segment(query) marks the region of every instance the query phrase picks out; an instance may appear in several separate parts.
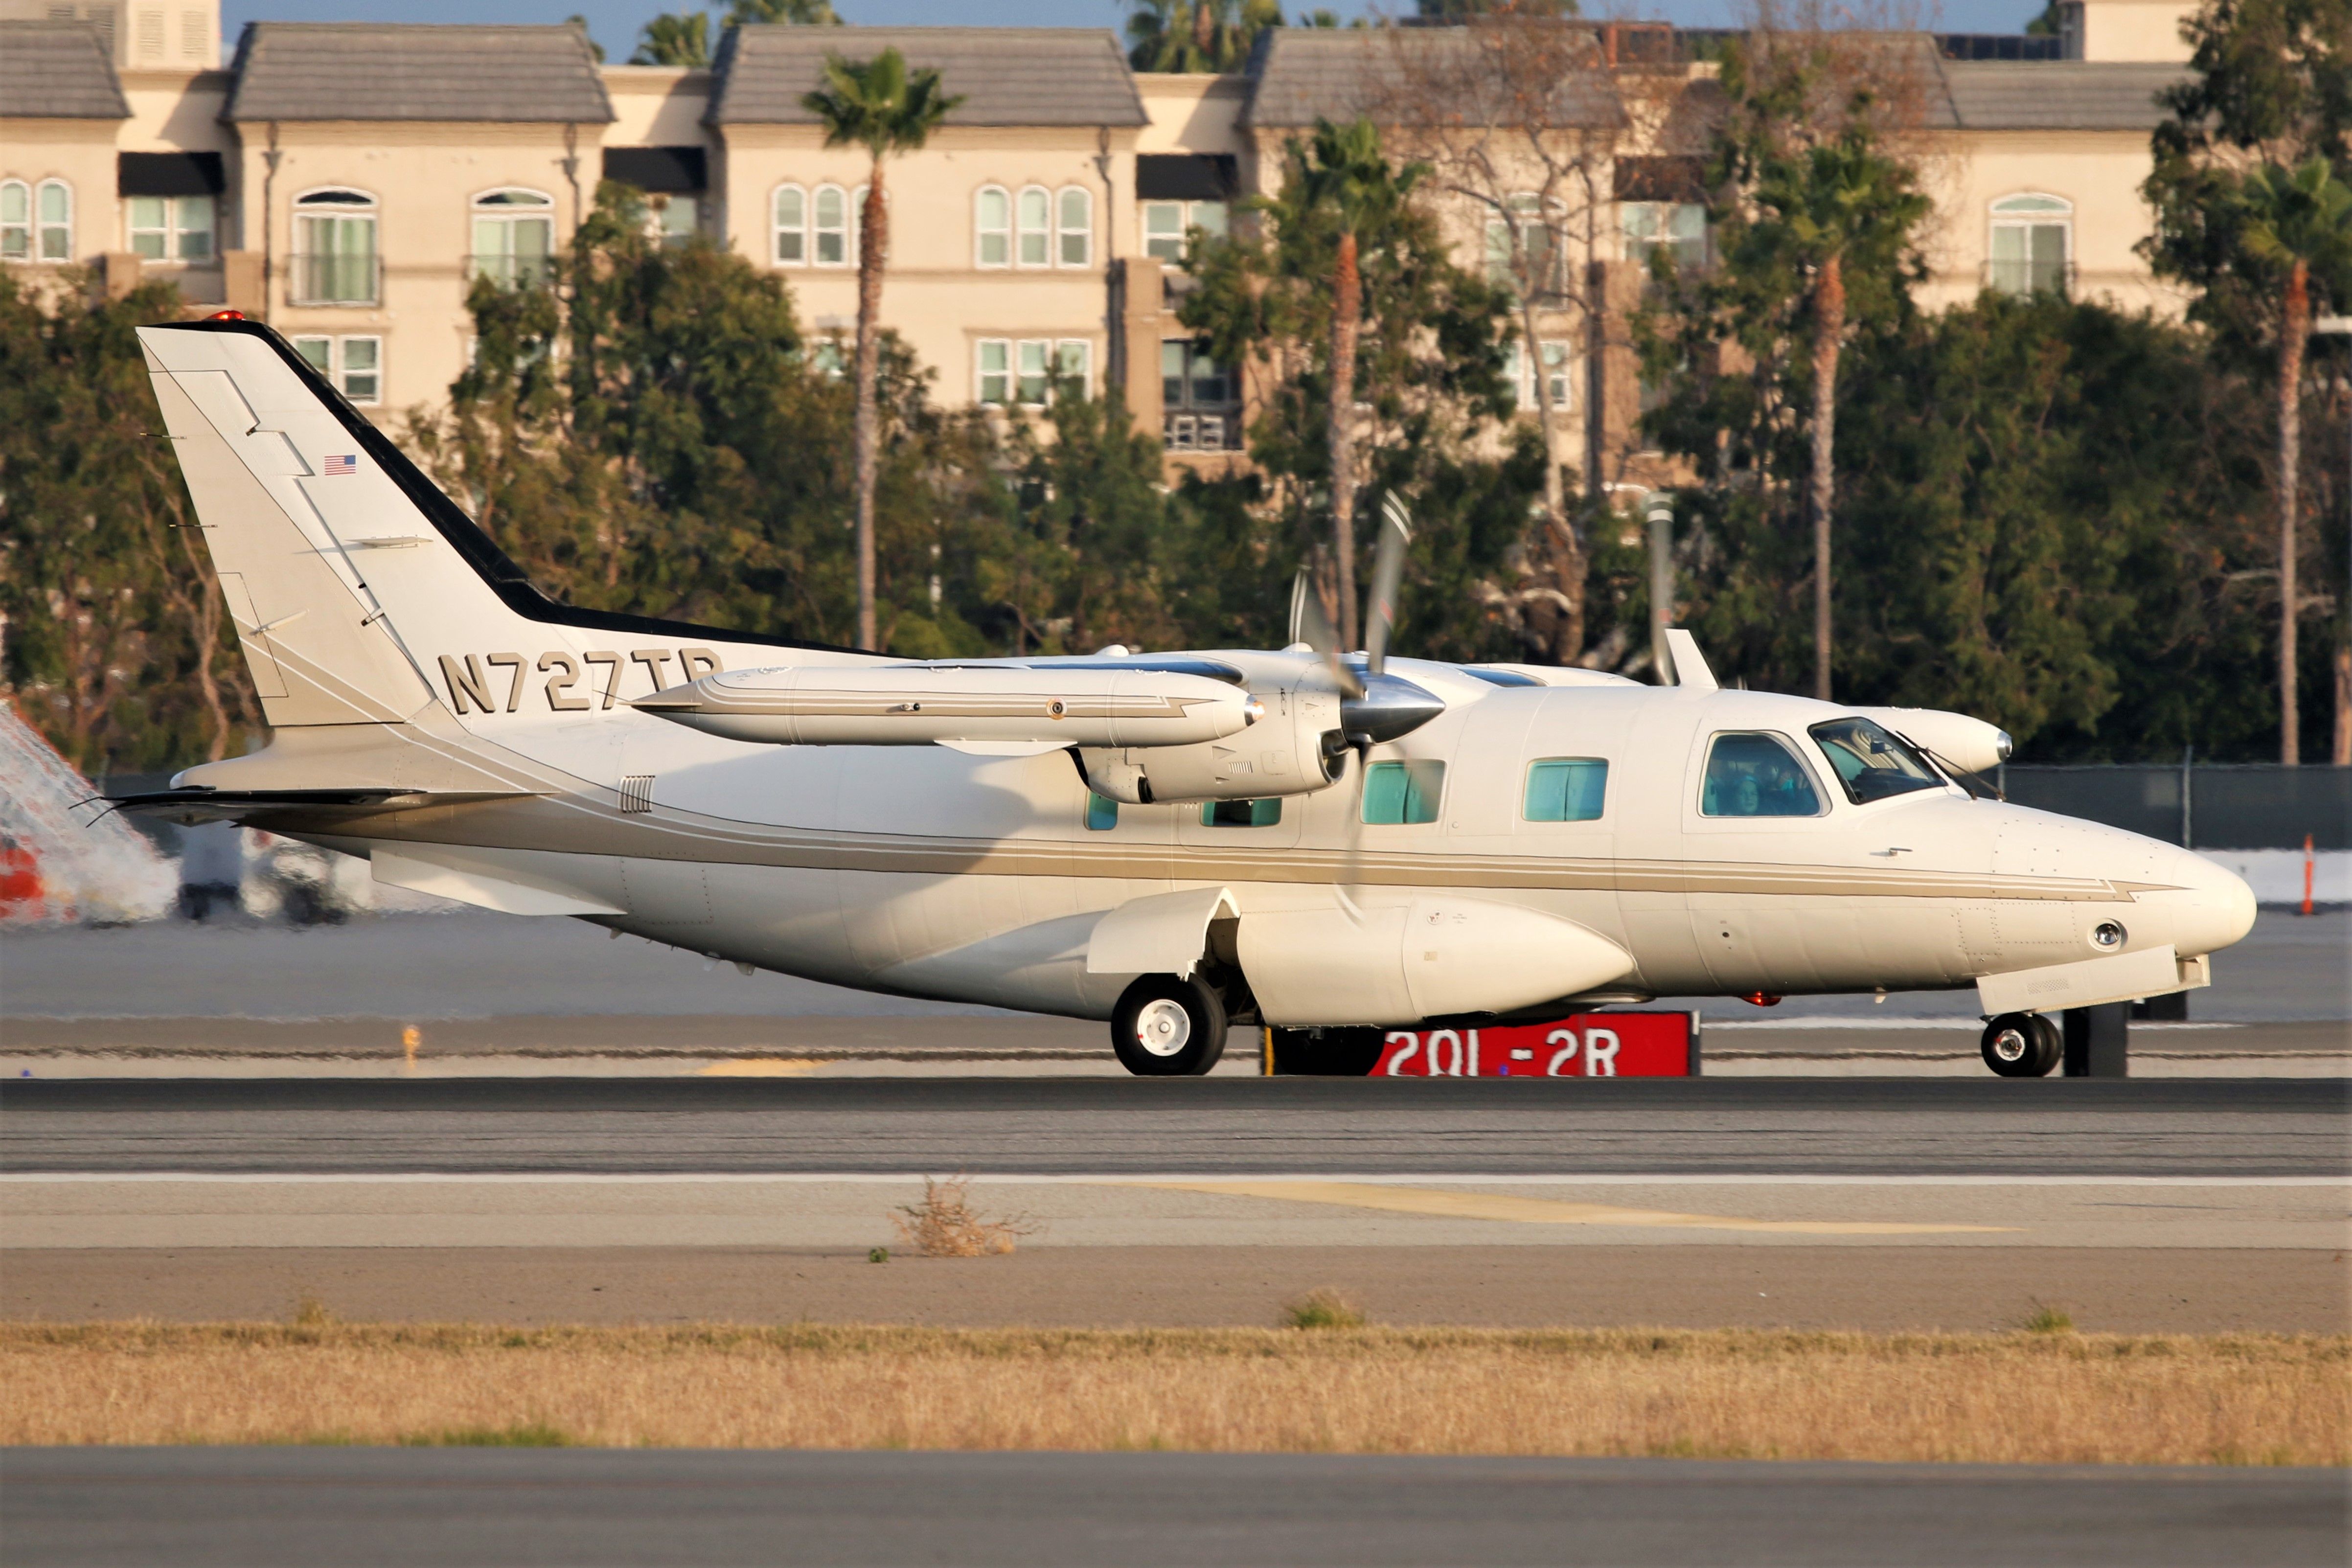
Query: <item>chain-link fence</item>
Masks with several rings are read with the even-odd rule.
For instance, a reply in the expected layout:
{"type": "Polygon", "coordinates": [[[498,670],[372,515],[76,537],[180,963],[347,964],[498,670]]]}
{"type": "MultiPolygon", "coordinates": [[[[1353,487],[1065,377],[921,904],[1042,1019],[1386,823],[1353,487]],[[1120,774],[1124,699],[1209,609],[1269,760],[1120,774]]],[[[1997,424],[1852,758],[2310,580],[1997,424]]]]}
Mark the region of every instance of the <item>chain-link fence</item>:
{"type": "Polygon", "coordinates": [[[2015,803],[2101,822],[2195,849],[2302,849],[2307,835],[2314,850],[2352,850],[2352,767],[2175,764],[2003,768],[1994,780],[2008,800],[2015,803]]]}

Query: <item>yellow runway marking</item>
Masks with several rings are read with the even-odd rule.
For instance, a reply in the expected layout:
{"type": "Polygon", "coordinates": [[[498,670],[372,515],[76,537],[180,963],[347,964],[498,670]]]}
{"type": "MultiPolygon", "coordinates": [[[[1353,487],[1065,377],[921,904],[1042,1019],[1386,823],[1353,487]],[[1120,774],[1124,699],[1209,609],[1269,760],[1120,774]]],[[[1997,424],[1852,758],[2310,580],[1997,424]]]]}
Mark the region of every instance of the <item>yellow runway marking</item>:
{"type": "Polygon", "coordinates": [[[1538,1224],[1669,1228],[1814,1235],[1903,1235],[2008,1232],[2023,1228],[1869,1221],[1772,1220],[1643,1209],[1513,1196],[1314,1180],[1208,1180],[1176,1182],[1143,1182],[1122,1184],[1158,1189],[1318,1203],[1454,1218],[1496,1220],[1538,1224]]]}
{"type": "Polygon", "coordinates": [[[814,1059],[743,1059],[716,1062],[697,1071],[698,1075],[739,1077],[787,1077],[805,1075],[818,1071],[824,1063],[814,1059]]]}

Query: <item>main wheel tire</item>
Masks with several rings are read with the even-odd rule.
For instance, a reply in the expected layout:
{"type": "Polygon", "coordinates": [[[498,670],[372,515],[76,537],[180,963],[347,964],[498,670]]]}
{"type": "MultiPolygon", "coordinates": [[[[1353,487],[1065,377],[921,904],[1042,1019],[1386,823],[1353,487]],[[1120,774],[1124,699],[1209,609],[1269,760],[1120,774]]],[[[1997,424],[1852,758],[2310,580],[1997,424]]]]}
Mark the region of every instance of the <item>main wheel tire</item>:
{"type": "Polygon", "coordinates": [[[1379,1028],[1335,1028],[1272,1030],[1272,1047],[1275,1071],[1277,1075],[1368,1076],[1378,1066],[1388,1032],[1379,1028]]]}
{"type": "Polygon", "coordinates": [[[1229,1021],[1221,998],[1197,976],[1186,979],[1170,974],[1141,976],[1120,995],[1111,1024],[1113,1042],[1118,1060],[1131,1073],[1140,1076],[1206,1075],[1222,1057],[1229,1021]]]}
{"type": "Polygon", "coordinates": [[[2016,1078],[2047,1076],[2063,1057],[2063,1036],[2054,1021],[2040,1014],[2012,1013],[1995,1017],[1986,1026],[1980,1038],[1980,1052],[1988,1067],[1999,1076],[2016,1078]]]}

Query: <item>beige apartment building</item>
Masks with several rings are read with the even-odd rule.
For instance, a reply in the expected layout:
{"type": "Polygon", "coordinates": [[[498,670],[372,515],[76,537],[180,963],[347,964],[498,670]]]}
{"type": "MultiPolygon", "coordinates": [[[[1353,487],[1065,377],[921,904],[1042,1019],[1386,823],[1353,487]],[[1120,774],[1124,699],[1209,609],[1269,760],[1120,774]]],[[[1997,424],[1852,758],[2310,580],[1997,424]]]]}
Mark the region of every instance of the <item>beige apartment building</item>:
{"type": "MultiPolygon", "coordinates": [[[[1224,77],[1136,75],[1109,32],[1020,28],[745,28],[729,34],[709,72],[601,64],[578,27],[257,23],[220,64],[216,0],[0,0],[0,262],[35,276],[89,264],[108,288],[169,277],[197,309],[233,308],[272,321],[359,404],[380,417],[440,401],[469,354],[466,296],[478,277],[523,283],[540,275],[609,177],[646,191],[665,235],[703,234],[788,278],[804,324],[824,335],[853,321],[863,153],[831,148],[802,103],[830,49],[866,55],[893,45],[964,99],[925,150],[892,163],[886,319],[934,373],[940,400],[1017,410],[1042,402],[1057,375],[1124,389],[1139,423],[1165,435],[1172,466],[1234,463],[1248,410],[1244,376],[1202,354],[1175,321],[1186,231],[1227,225],[1235,204],[1279,174],[1281,144],[1324,115],[1378,109],[1371,83],[1414,38],[1302,29],[1266,33],[1244,70],[1224,77]]],[[[2183,0],[2071,0],[2059,41],[1915,37],[1937,214],[1929,236],[1931,306],[1999,289],[2062,288],[2133,308],[2178,309],[2134,252],[2150,223],[2140,195],[2158,89],[2181,75],[2183,0]],[[2032,45],[2056,58],[1977,58],[2032,45]]],[[[1580,110],[1615,137],[1595,259],[1614,273],[1609,297],[1629,298],[1655,245],[1705,260],[1705,217],[1687,180],[1709,68],[1673,64],[1670,113],[1642,114],[1630,78],[1600,62],[1574,88],[1580,110]]],[[[1539,352],[1521,356],[1524,407],[1541,362],[1570,462],[1598,438],[1605,468],[1622,467],[1638,399],[1622,335],[1586,335],[1563,314],[1538,322],[1539,352]]],[[[1491,214],[1464,200],[1444,214],[1468,255],[1493,245],[1491,214]]]]}

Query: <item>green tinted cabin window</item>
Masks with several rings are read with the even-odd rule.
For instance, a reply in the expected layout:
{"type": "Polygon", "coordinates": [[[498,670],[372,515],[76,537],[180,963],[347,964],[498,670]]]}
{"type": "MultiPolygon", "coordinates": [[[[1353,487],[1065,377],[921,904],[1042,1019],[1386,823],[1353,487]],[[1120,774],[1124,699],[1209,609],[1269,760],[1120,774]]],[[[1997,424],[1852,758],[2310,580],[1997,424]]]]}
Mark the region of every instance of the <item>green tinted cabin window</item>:
{"type": "Polygon", "coordinates": [[[1608,765],[1606,759],[1569,758],[1538,759],[1529,765],[1523,810],[1524,820],[1538,822],[1581,821],[1599,820],[1604,809],[1608,765]]]}
{"type": "Polygon", "coordinates": [[[1766,733],[1727,733],[1715,737],[1709,750],[1702,789],[1701,814],[1711,818],[1807,817],[1820,815],[1823,809],[1810,775],[1784,741],[1766,733]]]}
{"type": "Polygon", "coordinates": [[[1118,816],[1118,803],[1088,790],[1087,798],[1085,826],[1088,831],[1108,831],[1116,827],[1118,816]]]}
{"type": "Polygon", "coordinates": [[[1372,764],[1366,772],[1362,806],[1362,821],[1368,824],[1412,824],[1432,822],[1437,819],[1445,765],[1441,761],[1419,760],[1415,761],[1387,761],[1372,764]]]}
{"type": "Polygon", "coordinates": [[[1280,821],[1282,802],[1279,799],[1211,801],[1203,803],[1201,820],[1203,827],[1262,827],[1275,825],[1280,821]]]}

